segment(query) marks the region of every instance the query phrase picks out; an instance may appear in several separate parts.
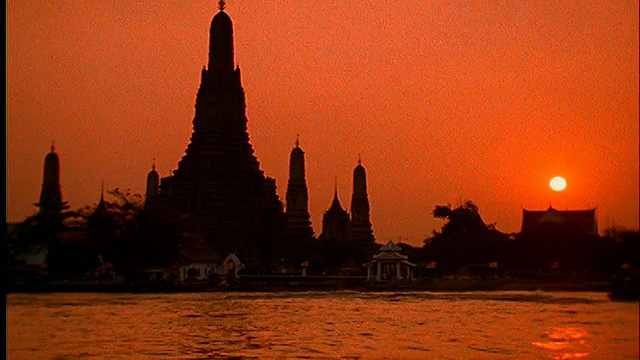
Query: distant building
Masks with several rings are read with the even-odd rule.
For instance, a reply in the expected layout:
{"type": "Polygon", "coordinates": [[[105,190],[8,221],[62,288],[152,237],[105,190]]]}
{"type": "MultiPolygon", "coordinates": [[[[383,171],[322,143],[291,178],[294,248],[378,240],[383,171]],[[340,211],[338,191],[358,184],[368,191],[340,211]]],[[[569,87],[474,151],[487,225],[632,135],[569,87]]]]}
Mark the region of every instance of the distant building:
{"type": "Polygon", "coordinates": [[[609,265],[608,255],[603,256],[614,249],[610,239],[599,236],[595,209],[579,210],[557,210],[550,206],[547,210],[535,211],[523,210],[522,227],[520,233],[516,235],[516,250],[515,257],[519,260],[513,264],[514,268],[526,276],[550,276],[567,278],[574,277],[587,278],[591,276],[600,276],[609,265]]]}
{"type": "Polygon", "coordinates": [[[345,262],[351,261],[357,264],[362,264],[370,259],[376,248],[375,240],[370,219],[370,207],[368,199],[365,170],[359,159],[353,174],[353,189],[350,215],[341,205],[338,197],[337,184],[334,193],[334,198],[330,207],[323,216],[323,226],[319,241],[324,255],[325,263],[329,271],[333,272],[344,273],[341,269],[345,262]]]}
{"type": "Polygon", "coordinates": [[[240,270],[244,269],[244,265],[235,254],[229,254],[223,261],[217,253],[200,249],[181,249],[179,256],[179,262],[176,267],[177,269],[177,280],[182,283],[190,280],[199,281],[216,279],[218,277],[237,278],[240,270]]]}
{"type": "Polygon", "coordinates": [[[177,268],[179,282],[184,282],[189,279],[194,280],[207,280],[211,277],[223,272],[222,260],[218,254],[214,252],[201,249],[181,249],[179,253],[179,262],[177,268]]]}
{"type": "Polygon", "coordinates": [[[366,172],[359,159],[353,174],[353,189],[350,213],[343,209],[338,198],[337,185],[334,194],[334,198],[332,204],[323,217],[323,227],[321,239],[332,239],[340,243],[351,243],[368,247],[374,244],[375,240],[370,219],[370,207],[368,199],[366,179],[366,172]]]}
{"type": "Polygon", "coordinates": [[[522,223],[521,232],[534,230],[545,224],[551,223],[565,226],[581,233],[593,235],[598,235],[598,228],[596,214],[596,209],[580,210],[557,210],[550,206],[547,210],[535,211],[523,209],[522,223]]]}

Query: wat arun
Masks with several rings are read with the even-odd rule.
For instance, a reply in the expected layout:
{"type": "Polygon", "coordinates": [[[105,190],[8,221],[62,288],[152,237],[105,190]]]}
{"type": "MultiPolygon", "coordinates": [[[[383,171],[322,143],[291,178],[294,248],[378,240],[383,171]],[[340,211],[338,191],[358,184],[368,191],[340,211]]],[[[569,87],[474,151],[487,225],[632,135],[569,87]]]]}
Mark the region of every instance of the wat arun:
{"type": "Polygon", "coordinates": [[[172,175],[161,179],[160,196],[164,203],[168,203],[185,218],[194,219],[199,226],[204,240],[212,249],[222,253],[234,253],[257,264],[258,258],[267,256],[272,244],[278,240],[285,225],[285,216],[282,203],[277,195],[275,179],[266,177],[254,153],[247,129],[247,123],[245,93],[241,83],[240,69],[234,62],[233,23],[226,11],[224,1],[219,1],[219,11],[211,20],[208,65],[203,68],[195,105],[195,116],[193,120],[193,132],[185,153],[172,175]]]}

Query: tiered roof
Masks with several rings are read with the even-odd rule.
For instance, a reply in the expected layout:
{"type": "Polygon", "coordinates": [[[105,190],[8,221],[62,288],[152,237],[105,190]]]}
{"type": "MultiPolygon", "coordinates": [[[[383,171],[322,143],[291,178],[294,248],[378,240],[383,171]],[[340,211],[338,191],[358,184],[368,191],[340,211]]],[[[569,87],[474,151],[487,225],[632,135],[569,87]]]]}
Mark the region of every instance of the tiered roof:
{"type": "Polygon", "coordinates": [[[523,218],[521,231],[527,231],[537,228],[545,223],[551,223],[564,224],[572,227],[581,232],[592,234],[598,234],[597,220],[595,213],[596,209],[580,210],[558,210],[550,206],[547,210],[539,211],[523,210],[523,218]]]}

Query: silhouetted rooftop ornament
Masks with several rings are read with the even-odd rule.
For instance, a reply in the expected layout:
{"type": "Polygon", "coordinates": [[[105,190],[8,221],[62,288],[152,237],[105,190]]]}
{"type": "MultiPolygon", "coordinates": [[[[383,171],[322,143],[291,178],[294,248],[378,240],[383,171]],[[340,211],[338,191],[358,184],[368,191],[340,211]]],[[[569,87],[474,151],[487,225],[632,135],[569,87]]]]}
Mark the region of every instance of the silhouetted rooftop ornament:
{"type": "Polygon", "coordinates": [[[362,155],[358,154],[358,165],[361,165],[361,156],[362,155]]]}
{"type": "Polygon", "coordinates": [[[332,202],[332,204],[329,209],[330,210],[334,209],[334,211],[337,210],[342,210],[342,208],[339,199],[338,192],[337,177],[335,177],[334,194],[334,198],[332,202]]]}
{"type": "Polygon", "coordinates": [[[296,144],[295,142],[296,147],[299,147],[299,139],[300,135],[298,134],[297,133],[296,144]]]}
{"type": "Polygon", "coordinates": [[[225,9],[226,5],[224,0],[220,0],[218,3],[218,7],[220,11],[223,11],[225,9]]]}
{"type": "Polygon", "coordinates": [[[156,161],[154,157],[152,165],[152,170],[155,171],[156,169],[156,165],[155,163],[156,161]]]}
{"type": "Polygon", "coordinates": [[[98,207],[103,207],[105,206],[104,193],[104,180],[102,180],[101,183],[101,194],[100,199],[98,205],[98,207]]]}
{"type": "Polygon", "coordinates": [[[52,151],[50,152],[55,152],[55,140],[52,140],[52,144],[50,150],[52,151]]]}

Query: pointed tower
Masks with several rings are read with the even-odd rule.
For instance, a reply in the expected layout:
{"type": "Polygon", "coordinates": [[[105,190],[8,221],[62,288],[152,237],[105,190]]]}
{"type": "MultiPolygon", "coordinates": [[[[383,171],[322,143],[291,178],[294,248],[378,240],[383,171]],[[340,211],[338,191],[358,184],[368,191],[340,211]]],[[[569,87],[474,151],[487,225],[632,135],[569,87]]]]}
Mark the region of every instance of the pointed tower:
{"type": "Polygon", "coordinates": [[[181,213],[197,221],[203,229],[205,238],[210,245],[222,254],[234,251],[245,263],[255,260],[255,256],[268,253],[267,249],[273,241],[280,236],[284,226],[284,216],[283,207],[276,193],[275,180],[265,177],[249,140],[247,125],[245,94],[241,84],[240,69],[234,65],[233,28],[231,19],[224,10],[224,1],[219,2],[219,11],[211,21],[208,68],[202,68],[201,81],[196,97],[193,132],[185,153],[172,175],[161,180],[161,197],[181,213]]]}
{"type": "Polygon", "coordinates": [[[333,241],[339,243],[345,243],[349,242],[350,236],[349,228],[350,224],[350,220],[349,215],[346,210],[343,209],[338,198],[337,183],[336,184],[334,194],[334,198],[330,207],[324,214],[323,219],[323,226],[322,233],[320,237],[323,241],[333,241]]]}
{"type": "Polygon", "coordinates": [[[104,195],[104,180],[101,185],[101,193],[99,201],[94,212],[89,216],[88,223],[88,227],[95,237],[101,241],[105,241],[110,236],[114,234],[116,229],[115,220],[113,216],[108,210],[104,195]]]}
{"type": "Polygon", "coordinates": [[[351,222],[350,227],[351,237],[351,241],[366,244],[371,244],[375,243],[375,239],[373,235],[372,225],[370,221],[370,207],[367,193],[366,172],[361,163],[361,159],[358,159],[358,165],[355,167],[353,175],[353,190],[351,206],[351,222]]]}
{"type": "Polygon", "coordinates": [[[299,146],[299,139],[297,139],[294,148],[291,152],[290,157],[289,178],[286,196],[286,229],[287,237],[291,240],[293,244],[300,241],[307,241],[312,239],[314,235],[310,219],[310,214],[308,208],[308,190],[306,185],[304,152],[299,146]]]}
{"type": "Polygon", "coordinates": [[[54,144],[52,142],[51,150],[45,157],[42,188],[40,195],[39,202],[35,204],[39,209],[38,216],[40,223],[55,226],[59,226],[62,220],[61,212],[69,207],[62,200],[60,181],[60,164],[58,155],[55,152],[54,144]]]}
{"type": "Polygon", "coordinates": [[[146,192],[145,201],[145,208],[155,203],[156,202],[160,193],[160,186],[159,175],[156,169],[155,160],[152,166],[152,170],[148,173],[147,178],[146,192]]]}
{"type": "Polygon", "coordinates": [[[104,179],[101,184],[101,193],[99,202],[96,208],[96,212],[105,212],[107,211],[106,207],[106,203],[104,197],[104,179]]]}

